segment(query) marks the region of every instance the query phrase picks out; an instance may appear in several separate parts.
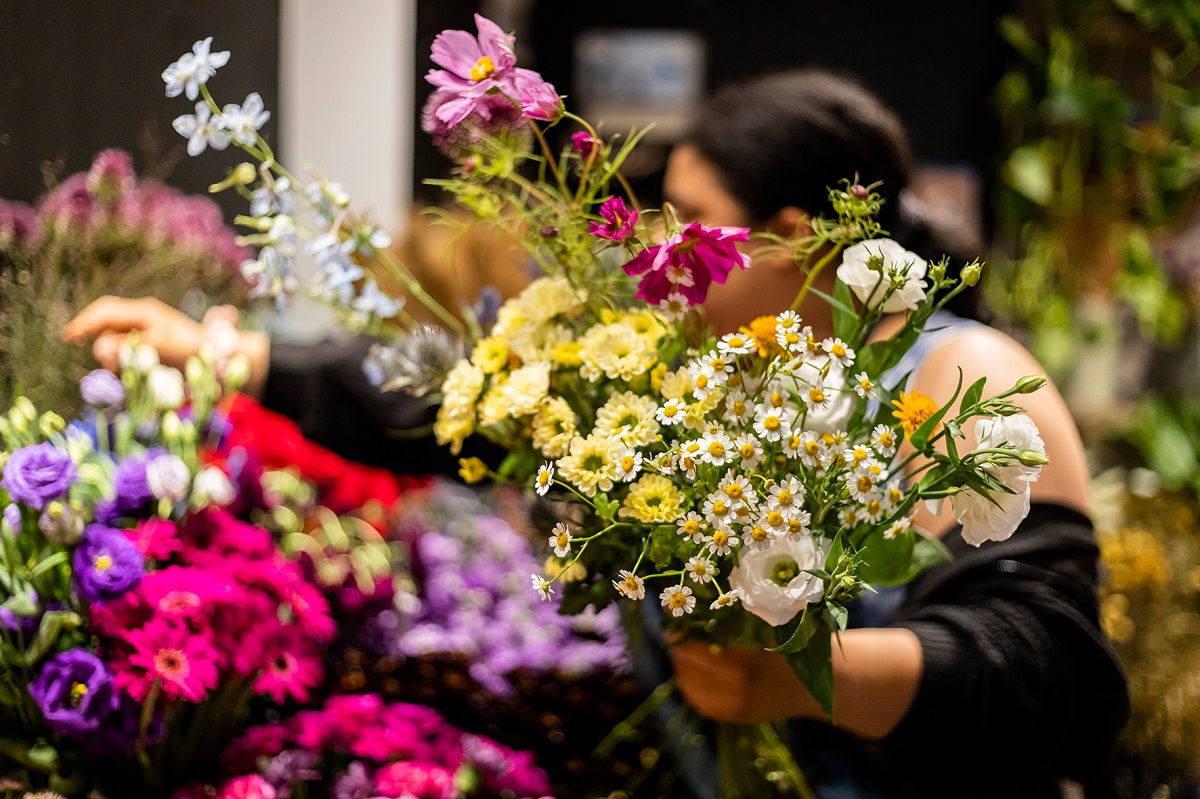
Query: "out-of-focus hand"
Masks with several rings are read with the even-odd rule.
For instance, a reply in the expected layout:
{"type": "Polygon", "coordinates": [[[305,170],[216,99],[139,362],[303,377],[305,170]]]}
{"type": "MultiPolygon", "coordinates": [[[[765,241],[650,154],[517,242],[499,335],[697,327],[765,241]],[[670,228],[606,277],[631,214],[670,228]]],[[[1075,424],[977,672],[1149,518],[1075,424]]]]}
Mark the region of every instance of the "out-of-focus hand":
{"type": "MultiPolygon", "coordinates": [[[[104,368],[116,371],[119,365],[119,352],[130,332],[137,331],[141,341],[155,348],[164,364],[182,369],[189,357],[198,354],[205,341],[204,327],[181,312],[154,298],[129,299],[107,296],[92,302],[64,327],[61,335],[65,341],[77,343],[93,338],[93,355],[104,368]]],[[[237,352],[247,357],[250,367],[250,378],[243,390],[253,396],[261,396],[268,366],[269,341],[264,333],[240,333],[237,352]]]]}
{"type": "Polygon", "coordinates": [[[703,716],[718,721],[748,724],[766,723],[799,716],[812,716],[818,712],[815,702],[800,682],[783,656],[765,651],[734,647],[720,648],[703,642],[689,641],[672,644],[671,649],[677,684],[686,700],[703,716]]]}

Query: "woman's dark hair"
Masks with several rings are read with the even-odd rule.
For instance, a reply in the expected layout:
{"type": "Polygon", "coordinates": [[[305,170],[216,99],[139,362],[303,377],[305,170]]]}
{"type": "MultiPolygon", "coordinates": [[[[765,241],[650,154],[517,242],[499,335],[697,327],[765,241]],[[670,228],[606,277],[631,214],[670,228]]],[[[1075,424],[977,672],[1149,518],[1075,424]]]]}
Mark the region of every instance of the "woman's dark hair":
{"type": "MultiPolygon", "coordinates": [[[[912,170],[912,156],[905,130],[898,117],[855,79],[827,71],[809,68],[767,75],[721,89],[704,104],[681,142],[692,146],[717,168],[727,191],[745,207],[755,223],[764,223],[782,209],[792,205],[814,215],[833,216],[827,191],[856,176],[863,186],[881,182],[876,190],[885,200],[879,216],[880,225],[900,244],[929,260],[949,255],[955,268],[977,256],[932,229],[916,204],[903,199],[912,170]]],[[[957,313],[979,317],[972,292],[963,292],[957,313]]]]}

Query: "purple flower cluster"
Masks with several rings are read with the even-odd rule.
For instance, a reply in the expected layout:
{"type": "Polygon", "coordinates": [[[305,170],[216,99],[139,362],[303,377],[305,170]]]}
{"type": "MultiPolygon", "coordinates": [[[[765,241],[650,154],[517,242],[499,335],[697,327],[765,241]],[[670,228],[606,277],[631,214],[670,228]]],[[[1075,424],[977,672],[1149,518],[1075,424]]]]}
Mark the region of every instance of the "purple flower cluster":
{"type": "Polygon", "coordinates": [[[68,454],[48,442],[25,447],[14,451],[3,469],[3,475],[0,479],[0,487],[7,491],[11,499],[39,510],[51,501],[64,497],[77,475],[74,464],[68,454]]]}
{"type": "MultiPolygon", "coordinates": [[[[475,512],[446,513],[456,520],[443,522],[444,531],[422,529],[414,544],[417,570],[422,576],[417,611],[403,615],[390,610],[380,615],[379,628],[395,656],[418,656],[439,653],[461,654],[470,660],[469,673],[487,690],[500,695],[512,694],[509,676],[518,669],[575,675],[601,670],[622,671],[625,667],[625,641],[615,606],[575,616],[560,615],[557,601],[543,602],[528,587],[528,574],[541,569],[529,541],[500,518],[475,512]]],[[[434,504],[453,510],[453,498],[434,495],[434,504]]]]}

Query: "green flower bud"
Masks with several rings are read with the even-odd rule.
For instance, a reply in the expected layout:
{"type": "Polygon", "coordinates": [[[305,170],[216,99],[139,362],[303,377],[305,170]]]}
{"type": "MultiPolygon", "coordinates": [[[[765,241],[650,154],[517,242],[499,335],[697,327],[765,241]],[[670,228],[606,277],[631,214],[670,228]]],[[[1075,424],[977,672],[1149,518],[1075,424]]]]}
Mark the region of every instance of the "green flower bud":
{"type": "Polygon", "coordinates": [[[199,357],[195,356],[190,356],[185,365],[185,373],[188,384],[192,386],[198,386],[209,381],[209,372],[199,357]]]}
{"type": "Polygon", "coordinates": [[[1049,463],[1049,458],[1043,453],[1032,450],[1022,450],[1017,453],[1017,459],[1022,465],[1032,467],[1039,466],[1043,466],[1049,463]]]}
{"type": "Polygon", "coordinates": [[[947,267],[946,261],[944,259],[930,265],[928,274],[930,279],[936,284],[941,282],[944,278],[946,273],[947,267]]]}
{"type": "Polygon", "coordinates": [[[28,433],[29,427],[29,422],[19,408],[15,406],[8,411],[8,420],[13,432],[20,434],[28,433]]]}
{"type": "Polygon", "coordinates": [[[78,474],[81,481],[87,483],[97,486],[104,486],[108,483],[108,479],[103,469],[98,465],[94,463],[83,463],[78,468],[78,474]]]}
{"type": "Polygon", "coordinates": [[[13,409],[21,414],[28,423],[32,423],[39,417],[36,408],[30,400],[24,396],[20,396],[14,402],[13,409]]]}
{"type": "Polygon", "coordinates": [[[38,429],[45,438],[49,438],[65,430],[66,424],[62,417],[53,412],[45,412],[38,421],[38,429]]]}
{"type": "Polygon", "coordinates": [[[1016,392],[1022,394],[1030,394],[1044,386],[1047,381],[1046,376],[1042,375],[1025,376],[1019,380],[1016,385],[1016,392]]]}
{"type": "Polygon", "coordinates": [[[226,390],[232,392],[237,391],[246,384],[250,376],[250,364],[248,358],[240,353],[230,358],[225,370],[224,379],[226,390]]]}
{"type": "Polygon", "coordinates": [[[979,281],[982,271],[982,267],[979,263],[973,262],[962,269],[961,277],[962,281],[966,286],[975,286],[979,281]]]}
{"type": "Polygon", "coordinates": [[[244,186],[254,182],[257,176],[257,172],[252,164],[246,162],[242,162],[233,169],[225,179],[217,183],[210,185],[208,189],[210,193],[216,193],[235,186],[244,186]]]}
{"type": "Polygon", "coordinates": [[[880,255],[876,254],[868,257],[865,265],[871,270],[877,272],[882,272],[886,260],[880,255]]]}
{"type": "Polygon", "coordinates": [[[168,410],[163,415],[161,425],[162,433],[164,440],[173,447],[182,443],[182,427],[180,418],[174,410],[168,410]]]}

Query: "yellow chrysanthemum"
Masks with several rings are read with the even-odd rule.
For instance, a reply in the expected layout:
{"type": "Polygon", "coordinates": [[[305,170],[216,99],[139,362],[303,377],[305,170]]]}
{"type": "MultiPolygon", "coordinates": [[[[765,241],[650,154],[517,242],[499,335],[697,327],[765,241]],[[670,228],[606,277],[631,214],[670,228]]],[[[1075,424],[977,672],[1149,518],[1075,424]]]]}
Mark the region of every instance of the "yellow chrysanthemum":
{"type": "Polygon", "coordinates": [[[466,483],[471,484],[481,481],[487,475],[487,468],[483,461],[476,457],[464,458],[459,460],[460,467],[459,474],[466,483]]]}
{"type": "Polygon", "coordinates": [[[502,336],[494,335],[478,340],[471,354],[471,362],[478,367],[486,374],[494,374],[505,368],[508,364],[510,351],[508,339],[502,336]]]}
{"type": "Polygon", "coordinates": [[[551,365],[547,362],[527,364],[511,372],[504,388],[504,400],[507,411],[514,417],[522,417],[534,414],[549,391],[551,365]]]}
{"type": "Polygon", "coordinates": [[[486,427],[497,425],[509,418],[505,391],[508,375],[502,374],[494,378],[490,388],[485,392],[478,405],[479,423],[486,427]]]}
{"type": "Polygon", "coordinates": [[[642,447],[654,441],[661,427],[654,417],[658,406],[652,398],[637,395],[632,392],[621,392],[611,396],[597,412],[595,426],[592,432],[604,435],[614,435],[619,428],[624,428],[618,437],[629,447],[642,447]]]}
{"type": "Polygon", "coordinates": [[[896,409],[892,414],[900,423],[906,435],[910,437],[934,414],[939,410],[939,406],[930,397],[915,391],[901,392],[899,399],[892,402],[896,409]]]}
{"type": "Polygon", "coordinates": [[[760,357],[766,357],[778,353],[780,349],[775,339],[777,323],[775,316],[761,316],[752,320],[748,328],[744,327],[739,330],[749,335],[754,339],[760,357]]]}
{"type": "Polygon", "coordinates": [[[576,341],[567,341],[557,344],[554,348],[552,354],[552,358],[555,364],[569,368],[574,368],[580,366],[582,362],[580,355],[581,345],[576,341]]]}
{"type": "Polygon", "coordinates": [[[630,487],[619,515],[626,517],[630,517],[647,524],[664,524],[673,522],[683,515],[683,494],[665,477],[654,474],[646,474],[630,487]]]}
{"type": "Polygon", "coordinates": [[[546,458],[560,458],[568,453],[571,441],[577,435],[577,416],[563,397],[553,397],[545,400],[533,419],[532,442],[546,458]]]}

